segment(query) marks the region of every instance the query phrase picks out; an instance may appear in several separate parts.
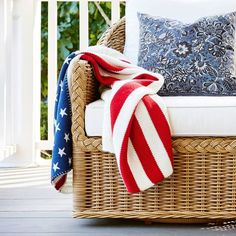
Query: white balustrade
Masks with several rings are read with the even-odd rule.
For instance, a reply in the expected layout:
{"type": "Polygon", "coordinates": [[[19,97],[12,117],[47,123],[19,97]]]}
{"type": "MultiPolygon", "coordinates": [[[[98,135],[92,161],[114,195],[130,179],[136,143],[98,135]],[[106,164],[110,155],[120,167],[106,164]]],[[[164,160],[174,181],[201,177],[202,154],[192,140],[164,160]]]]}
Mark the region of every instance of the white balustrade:
{"type": "MultiPolygon", "coordinates": [[[[85,49],[89,44],[89,27],[88,2],[94,2],[96,1],[84,0],[41,0],[41,2],[48,2],[48,140],[38,140],[38,138],[35,140],[36,144],[36,151],[38,154],[40,150],[48,150],[52,149],[53,141],[53,118],[54,104],[56,92],[57,82],[57,20],[57,2],[79,2],[79,13],[80,17],[79,21],[80,33],[79,39],[80,45],[80,50],[85,49]]],[[[115,23],[116,21],[120,19],[120,3],[126,0],[104,0],[103,2],[111,2],[111,23],[115,23]]],[[[37,82],[39,90],[35,94],[36,101],[38,108],[35,110],[40,111],[40,96],[38,96],[40,89],[39,82],[37,82]]],[[[38,111],[35,120],[36,129],[40,130],[40,123],[38,120],[40,116],[38,111]]],[[[39,72],[40,65],[40,61],[38,61],[38,65],[35,65],[35,71],[39,72]]],[[[39,52],[40,51],[36,50],[34,55],[36,58],[40,58],[39,52]]],[[[36,78],[39,80],[38,75],[36,78]]],[[[38,34],[39,36],[39,32],[37,29],[38,34]]],[[[42,8],[38,8],[38,10],[42,8]]]]}
{"type": "Polygon", "coordinates": [[[0,40],[0,52],[1,50],[0,57],[0,161],[14,154],[16,150],[16,147],[14,143],[13,134],[13,126],[14,128],[13,119],[13,109],[12,105],[13,99],[12,97],[14,93],[13,90],[12,85],[11,59],[10,55],[12,48],[11,42],[12,34],[13,8],[13,0],[2,0],[0,3],[0,23],[1,27],[0,40]]]}
{"type": "MultiPolygon", "coordinates": [[[[82,50],[89,46],[89,19],[88,8],[89,2],[94,2],[98,3],[101,1],[79,0],[36,0],[32,1],[24,0],[0,0],[0,24],[1,28],[0,39],[0,48],[1,52],[0,57],[0,147],[0,166],[24,166],[40,163],[40,150],[51,150],[53,146],[53,127],[54,121],[53,117],[54,107],[57,85],[57,73],[58,69],[57,60],[57,2],[79,2],[79,22],[80,34],[79,36],[80,48],[78,49],[82,50]],[[41,8],[42,2],[48,2],[48,140],[40,140],[40,134],[41,98],[41,8]]],[[[110,22],[115,23],[120,17],[120,3],[126,0],[104,0],[103,2],[111,2],[111,17],[110,22]]]]}

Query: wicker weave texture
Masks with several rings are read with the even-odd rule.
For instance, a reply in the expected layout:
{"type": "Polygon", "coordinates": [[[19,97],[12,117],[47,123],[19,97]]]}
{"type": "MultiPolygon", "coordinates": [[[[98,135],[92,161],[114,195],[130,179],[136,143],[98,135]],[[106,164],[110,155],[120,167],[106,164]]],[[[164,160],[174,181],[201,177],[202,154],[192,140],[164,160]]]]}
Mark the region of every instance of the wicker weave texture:
{"type": "MultiPolygon", "coordinates": [[[[94,77],[91,66],[85,61],[74,61],[72,72],[72,111],[73,155],[74,216],[81,218],[126,218],[147,219],[171,222],[202,222],[214,220],[231,219],[236,219],[236,137],[182,137],[173,139],[174,163],[174,174],[168,179],[154,187],[141,193],[131,195],[126,190],[119,173],[114,155],[102,151],[101,137],[87,137],[84,128],[84,114],[85,106],[99,97],[98,88],[99,86],[94,77]]],[[[116,24],[104,34],[99,43],[113,48],[122,52],[124,47],[125,33],[125,21],[124,18],[116,24]]]]}
{"type": "Polygon", "coordinates": [[[131,195],[126,190],[117,168],[115,157],[109,154],[98,151],[88,152],[82,152],[78,149],[73,152],[76,157],[73,162],[74,166],[74,198],[75,216],[82,217],[104,217],[147,218],[151,219],[162,218],[204,218],[221,219],[236,218],[236,177],[235,173],[236,159],[236,155],[206,154],[183,154],[175,155],[174,173],[172,177],[152,188],[141,193],[131,195]]]}

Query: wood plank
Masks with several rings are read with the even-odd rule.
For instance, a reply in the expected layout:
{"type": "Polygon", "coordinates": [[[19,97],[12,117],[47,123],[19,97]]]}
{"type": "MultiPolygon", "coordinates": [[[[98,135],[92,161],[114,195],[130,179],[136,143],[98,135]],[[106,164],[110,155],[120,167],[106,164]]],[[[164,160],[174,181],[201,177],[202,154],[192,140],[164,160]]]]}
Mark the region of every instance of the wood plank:
{"type": "Polygon", "coordinates": [[[58,232],[65,233],[69,232],[74,233],[86,233],[92,235],[95,233],[105,233],[104,229],[108,228],[107,229],[113,235],[117,233],[117,231],[120,233],[124,233],[125,230],[128,236],[128,232],[139,233],[142,227],[150,230],[156,228],[152,225],[148,227],[141,223],[137,224],[132,223],[128,224],[119,223],[119,219],[117,222],[113,221],[105,221],[101,220],[100,222],[95,220],[87,220],[65,219],[42,219],[44,218],[38,219],[17,219],[11,218],[13,219],[1,219],[0,224],[0,234],[5,232],[10,233],[22,233],[26,232],[31,233],[54,233],[58,232]],[[110,224],[110,229],[106,226],[110,224]],[[62,227],[58,227],[61,225],[62,227]]]}
{"type": "Polygon", "coordinates": [[[222,227],[208,228],[201,225],[185,225],[163,224],[158,224],[146,225],[142,222],[138,221],[112,220],[93,220],[59,219],[41,219],[43,218],[35,219],[17,219],[11,218],[13,219],[1,219],[0,224],[0,235],[7,235],[6,233],[13,235],[24,235],[45,235],[54,235],[59,233],[59,235],[72,235],[77,233],[77,235],[96,236],[134,236],[139,235],[152,236],[156,235],[167,236],[173,235],[192,236],[197,236],[202,235],[206,236],[225,235],[235,235],[235,231],[232,227],[227,230],[222,227]]]}
{"type": "Polygon", "coordinates": [[[38,181],[44,181],[46,184],[50,182],[50,178],[49,180],[48,176],[34,176],[30,177],[28,176],[24,176],[26,177],[14,178],[1,178],[1,189],[2,187],[2,186],[10,184],[25,183],[34,182],[36,183],[38,181]]]}
{"type": "Polygon", "coordinates": [[[70,210],[67,210],[63,211],[24,211],[26,212],[20,211],[21,212],[14,211],[10,212],[8,211],[4,212],[0,212],[0,219],[3,218],[7,219],[8,218],[68,218],[72,219],[72,211],[70,210]]]}
{"type": "Polygon", "coordinates": [[[8,219],[1,219],[0,224],[0,236],[3,233],[54,233],[59,232],[63,233],[72,232],[80,232],[82,231],[79,226],[78,228],[77,225],[78,221],[74,219],[70,219],[64,218],[63,219],[57,218],[54,219],[50,218],[12,218],[8,219]]]}
{"type": "MultiPolygon", "coordinates": [[[[24,193],[29,191],[30,195],[36,191],[31,191],[28,189],[33,188],[41,189],[44,187],[49,188],[46,190],[41,190],[41,194],[38,190],[38,194],[42,199],[49,198],[49,196],[47,193],[51,192],[53,194],[52,197],[66,196],[65,198],[70,198],[73,196],[67,197],[69,195],[58,193],[52,186],[50,182],[50,167],[47,166],[42,168],[16,168],[12,169],[8,168],[0,171],[0,199],[18,199],[19,195],[27,198],[29,196],[24,193]],[[12,191],[12,189],[16,190],[18,194],[9,194],[9,191],[12,191]],[[16,189],[22,189],[23,191],[21,192],[16,189]]],[[[36,196],[32,198],[37,198],[36,196]]]]}
{"type": "MultiPolygon", "coordinates": [[[[158,224],[146,225],[141,221],[113,219],[72,219],[72,194],[67,195],[61,194],[54,190],[50,183],[46,181],[41,185],[37,185],[37,180],[31,180],[33,187],[21,187],[13,188],[1,187],[0,192],[0,236],[75,236],[79,235],[86,236],[135,236],[139,235],[152,236],[156,235],[167,236],[173,235],[190,236],[197,236],[201,235],[208,236],[224,236],[236,236],[236,222],[230,222],[222,226],[190,225],[158,224]]],[[[33,170],[32,168],[26,171],[22,170],[16,170],[19,174],[28,172],[30,177],[33,170]]],[[[9,177],[9,173],[15,173],[13,169],[5,172],[9,177]]],[[[49,175],[42,167],[42,174],[49,175]]],[[[3,174],[0,178],[0,183],[5,177],[3,174]]],[[[21,181],[25,181],[24,177],[21,181]]],[[[14,178],[12,180],[14,184],[14,178]]]]}
{"type": "MultiPolygon", "coordinates": [[[[66,232],[60,233],[61,232],[53,233],[47,233],[49,232],[44,233],[40,232],[42,233],[33,233],[33,236],[78,236],[78,233],[64,233],[66,232]]],[[[23,233],[1,233],[1,236],[19,236],[17,235],[22,236],[32,236],[32,233],[29,233],[25,232],[23,233]]],[[[97,234],[92,234],[95,236],[97,236],[97,234]]],[[[85,235],[87,234],[82,234],[85,235]]],[[[105,234],[104,236],[106,236],[105,234]]]]}
{"type": "Polygon", "coordinates": [[[72,199],[72,194],[63,194],[58,192],[50,185],[46,186],[47,187],[42,186],[29,188],[23,187],[25,188],[14,188],[0,189],[0,200],[9,200],[25,199],[23,200],[36,199],[54,199],[52,198],[61,199],[72,199]],[[26,192],[27,194],[27,195],[25,194],[26,192]]]}
{"type": "Polygon", "coordinates": [[[42,177],[49,180],[49,177],[47,173],[47,175],[43,173],[30,173],[30,174],[28,173],[24,174],[26,173],[23,173],[19,174],[8,174],[10,175],[4,174],[0,175],[0,177],[2,181],[9,180],[17,180],[19,178],[23,180],[25,179],[27,180],[29,178],[37,178],[41,177],[42,179],[42,177]]]}
{"type": "MultiPolygon", "coordinates": [[[[86,232],[79,232],[79,235],[78,232],[70,233],[66,232],[60,233],[61,232],[51,233],[46,232],[34,233],[29,233],[25,232],[23,233],[1,233],[1,236],[33,236],[31,235],[36,236],[91,236],[91,234],[86,232]]],[[[105,233],[95,232],[94,231],[93,236],[137,236],[134,234],[126,234],[116,233],[114,234],[110,231],[105,233]]],[[[147,234],[147,236],[153,236],[156,234],[147,234]]],[[[182,235],[185,236],[186,234],[182,235]]],[[[194,234],[195,235],[190,235],[192,236],[196,235],[194,234]]],[[[163,235],[165,236],[167,234],[163,235]]]]}
{"type": "Polygon", "coordinates": [[[21,212],[36,211],[48,211],[46,210],[53,211],[58,211],[71,210],[72,212],[72,199],[60,199],[54,198],[56,199],[50,199],[45,200],[41,199],[31,199],[27,200],[23,199],[15,200],[1,200],[0,203],[0,212],[6,211],[13,212],[18,212],[23,211],[21,212]]]}
{"type": "Polygon", "coordinates": [[[47,172],[50,170],[50,166],[43,166],[45,167],[41,167],[25,168],[1,168],[0,171],[0,175],[3,174],[20,173],[36,173],[34,172],[39,173],[48,173],[49,176],[50,172],[47,172]]]}
{"type": "Polygon", "coordinates": [[[38,172],[50,170],[50,166],[43,166],[39,167],[35,167],[21,168],[23,167],[15,168],[0,168],[0,174],[1,172],[5,173],[7,173],[14,172],[12,173],[23,172],[31,172],[38,171],[38,172]]]}

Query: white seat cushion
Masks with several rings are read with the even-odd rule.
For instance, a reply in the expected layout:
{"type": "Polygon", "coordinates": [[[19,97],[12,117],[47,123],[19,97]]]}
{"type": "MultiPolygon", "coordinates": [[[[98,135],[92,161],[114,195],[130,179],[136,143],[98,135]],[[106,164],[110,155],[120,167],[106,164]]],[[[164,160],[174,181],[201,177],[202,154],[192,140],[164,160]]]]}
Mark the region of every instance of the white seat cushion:
{"type": "MultiPolygon", "coordinates": [[[[171,126],[172,136],[236,136],[236,97],[163,97],[168,109],[168,112],[171,126]]],[[[85,129],[88,136],[102,136],[102,131],[103,121],[104,101],[100,99],[86,106],[85,115],[85,129]]]]}

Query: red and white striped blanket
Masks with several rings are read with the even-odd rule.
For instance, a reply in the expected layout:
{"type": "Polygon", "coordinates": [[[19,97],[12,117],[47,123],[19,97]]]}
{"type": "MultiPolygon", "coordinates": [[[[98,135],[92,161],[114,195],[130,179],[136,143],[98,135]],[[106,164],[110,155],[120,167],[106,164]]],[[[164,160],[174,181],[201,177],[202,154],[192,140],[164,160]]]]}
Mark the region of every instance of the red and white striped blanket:
{"type": "Polygon", "coordinates": [[[77,56],[81,59],[87,60],[93,67],[96,79],[103,85],[111,86],[112,90],[110,95],[105,100],[105,105],[103,131],[103,150],[111,152],[115,154],[117,161],[119,170],[127,189],[131,193],[136,193],[147,189],[163,180],[171,175],[173,171],[173,160],[170,127],[169,127],[167,111],[162,99],[157,93],[163,84],[164,80],[161,75],[150,72],[128,62],[124,55],[112,49],[101,46],[90,47],[84,52],[80,52],[77,56]]]}

